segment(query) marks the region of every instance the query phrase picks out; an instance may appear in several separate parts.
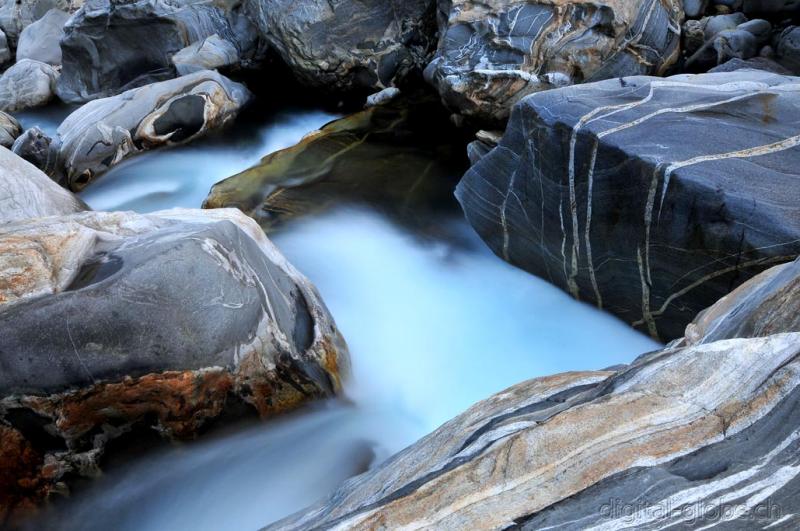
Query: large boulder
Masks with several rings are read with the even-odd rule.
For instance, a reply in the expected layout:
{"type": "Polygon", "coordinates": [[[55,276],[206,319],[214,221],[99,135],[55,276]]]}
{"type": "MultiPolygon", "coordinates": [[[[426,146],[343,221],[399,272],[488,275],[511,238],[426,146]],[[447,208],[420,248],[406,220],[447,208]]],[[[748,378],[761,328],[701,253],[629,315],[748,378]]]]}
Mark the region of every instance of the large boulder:
{"type": "Polygon", "coordinates": [[[405,0],[401,2],[381,0],[247,0],[247,7],[261,34],[304,84],[334,92],[342,92],[351,90],[371,92],[391,86],[410,72],[423,69],[435,45],[433,38],[435,31],[435,8],[433,0],[405,0]]]}
{"type": "Polygon", "coordinates": [[[470,223],[500,257],[563,288],[575,297],[608,310],[652,336],[667,339],[678,337],[695,314],[768,266],[794,259],[800,252],[800,187],[800,124],[794,119],[800,107],[800,79],[761,71],[742,71],[666,78],[630,77],[559,89],[530,96],[516,106],[501,144],[469,170],[456,192],[470,223]]]}
{"type": "Polygon", "coordinates": [[[52,9],[56,9],[70,13],[76,12],[83,4],[85,0],[0,0],[0,29],[6,34],[9,43],[15,48],[19,37],[24,29],[44,16],[52,9]]]}
{"type": "Polygon", "coordinates": [[[0,147],[0,226],[15,221],[48,216],[64,215],[79,212],[87,209],[86,205],[73,194],[59,186],[38,169],[4,147],[0,147]]]}
{"type": "MultiPolygon", "coordinates": [[[[796,529],[798,524],[800,477],[798,438],[800,431],[800,336],[795,308],[782,307],[787,295],[786,283],[773,284],[773,303],[761,292],[759,308],[784,315],[784,326],[771,326],[766,337],[752,337],[750,331],[729,329],[732,334],[716,334],[716,340],[672,347],[645,355],[621,371],[577,372],[536,379],[515,386],[481,402],[373,470],[348,481],[327,500],[268,528],[273,529],[546,529],[571,530],[598,529],[692,529],[716,526],[727,529],[796,529]]],[[[742,297],[736,309],[747,320],[753,307],[742,297]]],[[[795,294],[800,268],[791,269],[795,294]]],[[[707,315],[728,313],[715,307],[707,315]]],[[[772,280],[790,270],[770,273],[772,280]]]]}
{"type": "Polygon", "coordinates": [[[63,72],[58,85],[58,93],[62,100],[69,102],[82,102],[118,94],[132,88],[176,77],[177,73],[171,61],[172,56],[188,46],[215,34],[235,45],[243,57],[253,45],[254,33],[238,10],[222,8],[223,3],[217,4],[203,0],[88,0],[85,5],[68,23],[61,45],[63,53],[63,72]]]}
{"type": "Polygon", "coordinates": [[[459,174],[465,166],[462,141],[435,99],[399,97],[330,123],[318,131],[312,132],[296,145],[266,156],[255,166],[214,185],[204,203],[204,208],[236,207],[257,220],[266,231],[290,219],[345,203],[364,203],[381,206],[387,213],[412,224],[425,214],[450,204],[455,183],[453,176],[459,174]]]}
{"type": "Polygon", "coordinates": [[[61,65],[62,57],[60,41],[64,33],[64,27],[71,15],[58,9],[52,9],[41,18],[24,29],[21,34],[17,45],[16,56],[17,61],[24,59],[31,59],[57,66],[61,65]]]}
{"type": "Polygon", "coordinates": [[[12,116],[4,112],[0,111],[0,146],[10,148],[14,142],[22,133],[22,128],[18,121],[12,116]]]}
{"type": "Polygon", "coordinates": [[[212,70],[235,65],[239,60],[239,52],[233,44],[215,34],[203,40],[193,44],[173,55],[171,60],[179,75],[185,75],[204,70],[212,70]]]}
{"type": "Polygon", "coordinates": [[[0,77],[0,111],[13,112],[45,105],[53,99],[55,94],[55,88],[59,73],[54,67],[46,63],[29,59],[23,59],[6,70],[0,77]]]}
{"type": "Polygon", "coordinates": [[[68,116],[58,128],[57,142],[60,162],[66,184],[75,191],[80,190],[98,176],[123,160],[144,150],[191,141],[231,122],[251,97],[245,86],[234,82],[214,71],[201,71],[186,76],[133,89],[117,96],[92,101],[68,116]]]}
{"type": "Polygon", "coordinates": [[[194,438],[214,420],[228,421],[243,417],[269,417],[295,408],[306,402],[338,394],[348,363],[347,349],[332,319],[312,285],[288,263],[253,221],[234,210],[176,210],[147,215],[93,212],[16,223],[0,227],[0,416],[0,445],[29,448],[28,475],[17,472],[20,462],[2,460],[0,477],[28,477],[12,489],[0,490],[0,507],[41,500],[71,478],[94,475],[112,441],[124,446],[124,437],[148,441],[147,434],[178,440],[194,438]]]}
{"type": "Polygon", "coordinates": [[[465,0],[440,0],[444,15],[441,20],[439,47],[435,58],[426,71],[427,78],[437,87],[446,104],[461,114],[478,122],[501,122],[507,119],[512,106],[523,97],[531,93],[565,85],[639,74],[662,74],[678,58],[682,14],[682,0],[604,0],[596,2],[526,0],[502,0],[488,3],[465,0]]]}

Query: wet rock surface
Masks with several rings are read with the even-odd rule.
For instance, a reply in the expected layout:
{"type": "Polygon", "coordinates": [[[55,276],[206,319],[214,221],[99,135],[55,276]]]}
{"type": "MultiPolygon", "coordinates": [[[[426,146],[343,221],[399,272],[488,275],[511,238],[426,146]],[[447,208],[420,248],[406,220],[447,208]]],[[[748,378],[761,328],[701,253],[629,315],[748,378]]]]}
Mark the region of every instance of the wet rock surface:
{"type": "Polygon", "coordinates": [[[350,90],[371,92],[394,85],[410,72],[419,71],[424,67],[434,47],[434,2],[430,0],[408,0],[401,2],[389,2],[382,0],[247,0],[248,13],[257,25],[261,34],[302,83],[334,93],[350,90]]]}
{"type": "Polygon", "coordinates": [[[74,190],[80,190],[98,176],[123,160],[142,151],[191,141],[223,127],[231,122],[251,97],[249,92],[243,85],[236,83],[213,71],[201,71],[177,79],[156,83],[128,91],[118,96],[92,101],[71,114],[59,127],[57,140],[60,163],[66,185],[74,190]]]}
{"type": "Polygon", "coordinates": [[[441,2],[440,40],[436,57],[426,70],[427,77],[438,89],[445,103],[457,112],[478,122],[502,123],[506,120],[512,106],[527,94],[570,84],[638,74],[662,74],[678,58],[682,2],[678,0],[606,0],[596,3],[571,2],[507,1],[484,3],[456,0],[441,2]]]}
{"type": "Polygon", "coordinates": [[[332,122],[318,131],[310,133],[297,145],[267,156],[256,166],[216,184],[204,202],[204,208],[236,207],[255,219],[266,231],[283,222],[311,212],[318,212],[338,204],[363,203],[382,206],[389,213],[413,222],[414,218],[450,202],[455,184],[451,177],[464,169],[463,145],[456,130],[450,126],[446,116],[432,98],[415,101],[399,98],[332,122]]]}
{"type": "Polygon", "coordinates": [[[25,219],[69,214],[82,211],[88,208],[80,199],[58,185],[38,169],[4,147],[0,147],[0,232],[4,224],[25,219]]]}
{"type": "MultiPolygon", "coordinates": [[[[0,492],[0,504],[39,502],[50,493],[64,489],[68,477],[96,475],[109,442],[137,431],[152,431],[173,439],[193,438],[215,418],[251,413],[266,417],[287,411],[306,402],[338,393],[348,366],[347,348],[315,290],[280,254],[251,220],[234,210],[201,211],[176,210],[147,215],[95,212],[9,224],[0,228],[0,325],[3,341],[0,347],[0,415],[8,431],[1,445],[35,449],[38,456],[30,470],[36,490],[13,488],[0,492]]],[[[1,468],[7,470],[17,463],[3,461],[1,468]]]]}
{"type": "Polygon", "coordinates": [[[464,176],[456,193],[471,224],[500,257],[560,286],[574,296],[608,310],[652,336],[667,339],[678,337],[695,314],[765,268],[794,259],[800,252],[800,219],[797,208],[797,170],[800,159],[800,129],[792,117],[798,113],[798,79],[759,71],[743,71],[667,78],[635,77],[570,87],[531,96],[518,104],[500,146],[484,157],[464,176]]]}
{"type": "MultiPolygon", "coordinates": [[[[424,529],[662,529],[668,527],[695,528],[701,525],[719,525],[736,529],[768,528],[791,529],[798,525],[800,470],[797,464],[800,451],[800,335],[792,309],[785,306],[798,282],[797,263],[759,276],[736,297],[736,315],[745,320],[760,320],[764,314],[782,315],[786,319],[758,332],[740,329],[645,355],[621,370],[561,374],[522,383],[481,402],[370,472],[349,480],[326,501],[266,529],[348,528],[361,529],[410,527],[424,529]]],[[[724,300],[706,312],[706,316],[729,314],[732,302],[724,300]]]]}

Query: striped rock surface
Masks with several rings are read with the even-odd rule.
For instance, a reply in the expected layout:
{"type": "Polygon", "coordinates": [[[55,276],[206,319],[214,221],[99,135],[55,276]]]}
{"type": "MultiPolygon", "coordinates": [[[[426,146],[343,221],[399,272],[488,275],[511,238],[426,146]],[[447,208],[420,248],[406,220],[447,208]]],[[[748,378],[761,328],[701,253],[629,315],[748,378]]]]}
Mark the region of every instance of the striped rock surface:
{"type": "Polygon", "coordinates": [[[800,254],[800,121],[800,78],[747,70],[743,71],[666,78],[630,77],[559,89],[530,96],[517,105],[501,144],[468,171],[456,191],[469,222],[500,257],[563,288],[575,297],[608,310],[652,336],[667,339],[679,338],[694,316],[752,276],[777,263],[791,261],[800,254]]]}
{"type": "Polygon", "coordinates": [[[428,79],[437,87],[445,102],[455,110],[479,122],[501,122],[506,120],[514,103],[530,93],[566,85],[630,75],[661,74],[678,58],[680,23],[683,17],[682,1],[678,0],[605,0],[590,3],[571,0],[504,0],[489,2],[475,2],[468,0],[440,0],[440,39],[437,55],[427,71],[428,79]]]}
{"type": "Polygon", "coordinates": [[[204,70],[178,78],[133,89],[117,96],[92,101],[68,116],[60,126],[54,147],[59,153],[59,171],[63,171],[66,185],[78,192],[94,179],[115,165],[140,152],[158,147],[189,142],[230,123],[252,96],[244,86],[228,79],[215,71],[204,70]]]}
{"type": "MultiPolygon", "coordinates": [[[[800,336],[796,321],[787,316],[786,327],[774,326],[767,337],[728,337],[721,333],[714,342],[670,347],[641,357],[623,370],[560,374],[519,384],[480,403],[372,471],[352,479],[322,504],[273,525],[270,529],[490,529],[660,529],[664,528],[795,529],[800,525],[800,336]]],[[[794,298],[800,263],[791,268],[769,273],[750,284],[753,300],[742,293],[710,309],[705,315],[744,321],[752,311],[780,313],[785,302],[794,298]],[[792,270],[793,280],[776,282],[776,277],[792,270]],[[766,303],[765,292],[770,291],[772,303],[766,303]]]]}
{"type": "Polygon", "coordinates": [[[95,474],[110,440],[145,434],[181,439],[196,437],[214,419],[232,419],[247,415],[266,417],[287,411],[311,400],[337,395],[348,366],[347,348],[313,285],[287,262],[254,222],[236,210],[222,209],[213,211],[175,210],[148,215],[93,212],[0,225],[0,458],[0,523],[5,509],[33,504],[62,489],[65,479],[95,474]],[[23,471],[12,468],[23,466],[11,455],[29,455],[23,471]]]}

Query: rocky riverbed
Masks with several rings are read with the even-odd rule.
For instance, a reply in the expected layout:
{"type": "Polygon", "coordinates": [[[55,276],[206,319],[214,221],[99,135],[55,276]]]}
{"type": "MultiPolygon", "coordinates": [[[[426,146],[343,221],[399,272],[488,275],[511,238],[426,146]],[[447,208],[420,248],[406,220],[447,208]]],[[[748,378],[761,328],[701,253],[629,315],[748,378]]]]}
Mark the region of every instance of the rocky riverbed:
{"type": "Polygon", "coordinates": [[[800,421],[795,413],[800,345],[798,260],[800,245],[800,6],[794,1],[719,0],[539,1],[251,0],[214,4],[202,0],[0,0],[0,526],[12,529],[287,529],[332,528],[525,529],[797,528],[800,421]]]}

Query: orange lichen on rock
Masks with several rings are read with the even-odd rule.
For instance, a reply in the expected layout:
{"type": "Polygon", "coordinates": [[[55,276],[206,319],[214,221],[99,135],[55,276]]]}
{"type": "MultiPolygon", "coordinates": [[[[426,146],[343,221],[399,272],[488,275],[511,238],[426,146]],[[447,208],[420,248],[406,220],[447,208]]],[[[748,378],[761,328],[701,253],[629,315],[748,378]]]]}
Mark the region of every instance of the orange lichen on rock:
{"type": "Polygon", "coordinates": [[[42,480],[42,472],[44,460],[42,455],[36,451],[20,432],[12,428],[0,425],[0,488],[0,526],[7,524],[12,520],[35,510],[36,504],[46,496],[49,490],[47,482],[42,480]]]}

